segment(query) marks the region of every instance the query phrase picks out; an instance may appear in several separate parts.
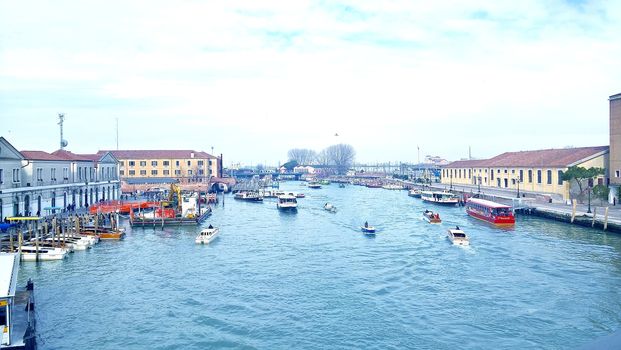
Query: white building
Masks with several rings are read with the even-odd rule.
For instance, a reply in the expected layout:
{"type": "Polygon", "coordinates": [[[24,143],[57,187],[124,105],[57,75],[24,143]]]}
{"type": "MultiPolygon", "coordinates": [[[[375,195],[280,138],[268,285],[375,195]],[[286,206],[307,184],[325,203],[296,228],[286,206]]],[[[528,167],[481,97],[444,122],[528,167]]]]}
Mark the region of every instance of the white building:
{"type": "Polygon", "coordinates": [[[120,185],[118,171],[118,160],[110,153],[99,155],[79,155],[63,150],[59,150],[51,154],[43,151],[18,151],[4,138],[0,136],[0,218],[19,215],[43,215],[74,204],[76,208],[84,207],[100,200],[119,199],[120,185]]]}

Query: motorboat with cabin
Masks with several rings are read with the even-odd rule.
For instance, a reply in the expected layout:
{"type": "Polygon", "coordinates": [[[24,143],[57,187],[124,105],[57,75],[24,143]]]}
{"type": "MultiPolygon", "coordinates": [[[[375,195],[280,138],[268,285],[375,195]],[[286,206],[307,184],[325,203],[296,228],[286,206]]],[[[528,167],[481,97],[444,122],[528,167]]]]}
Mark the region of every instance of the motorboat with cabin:
{"type": "Polygon", "coordinates": [[[462,230],[457,226],[453,229],[448,229],[447,234],[448,239],[452,242],[453,245],[458,245],[465,246],[469,245],[469,239],[468,237],[463,230],[462,230]]]}
{"type": "Polygon", "coordinates": [[[322,187],[320,183],[318,182],[316,182],[312,181],[314,182],[309,182],[307,185],[308,188],[315,189],[320,189],[322,187]]]}
{"type": "Polygon", "coordinates": [[[248,201],[255,202],[262,202],[263,200],[263,196],[257,192],[253,191],[245,191],[243,192],[239,192],[234,195],[235,199],[248,201]]]}
{"type": "Polygon", "coordinates": [[[195,241],[196,244],[208,244],[212,241],[218,236],[219,232],[219,228],[209,225],[209,227],[204,229],[200,231],[200,233],[196,236],[195,241]]]}
{"type": "Polygon", "coordinates": [[[423,192],[419,189],[410,189],[408,192],[408,196],[416,198],[421,198],[421,193],[423,192]]]}
{"type": "Polygon", "coordinates": [[[423,219],[429,223],[436,224],[441,223],[441,219],[438,213],[434,213],[434,212],[429,210],[425,210],[423,213],[423,219]]]}
{"type": "Polygon", "coordinates": [[[277,208],[281,210],[297,210],[297,200],[295,196],[290,194],[283,194],[278,197],[277,208]]]}
{"type": "Polygon", "coordinates": [[[441,191],[421,191],[421,199],[426,202],[429,202],[437,204],[448,205],[457,205],[459,202],[459,197],[452,193],[444,191],[440,192],[441,191]]]}
{"type": "Polygon", "coordinates": [[[368,222],[365,222],[363,226],[360,227],[361,230],[364,234],[369,235],[375,235],[376,231],[376,229],[375,227],[368,224],[368,222]]]}
{"type": "Polygon", "coordinates": [[[488,222],[495,225],[515,225],[515,218],[513,214],[512,209],[510,206],[505,205],[491,201],[478,198],[470,198],[466,203],[466,211],[471,217],[488,222]]]}

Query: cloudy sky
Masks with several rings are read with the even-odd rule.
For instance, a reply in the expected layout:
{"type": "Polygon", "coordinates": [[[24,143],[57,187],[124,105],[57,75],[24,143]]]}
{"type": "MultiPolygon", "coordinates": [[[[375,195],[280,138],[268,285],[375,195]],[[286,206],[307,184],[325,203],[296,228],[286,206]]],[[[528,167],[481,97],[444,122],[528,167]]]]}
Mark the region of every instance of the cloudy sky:
{"type": "Polygon", "coordinates": [[[608,144],[608,96],[621,92],[621,1],[540,0],[500,1],[366,1],[27,1],[0,0],[0,134],[20,150],[54,150],[58,148],[57,113],[66,114],[65,137],[74,153],[116,148],[115,120],[119,121],[119,149],[193,149],[224,154],[226,166],[232,162],[277,164],[285,161],[288,148],[310,148],[318,150],[335,143],[350,143],[357,151],[357,161],[417,161],[418,151],[454,160],[468,156],[469,145],[475,157],[489,157],[506,151],[608,144]]]}

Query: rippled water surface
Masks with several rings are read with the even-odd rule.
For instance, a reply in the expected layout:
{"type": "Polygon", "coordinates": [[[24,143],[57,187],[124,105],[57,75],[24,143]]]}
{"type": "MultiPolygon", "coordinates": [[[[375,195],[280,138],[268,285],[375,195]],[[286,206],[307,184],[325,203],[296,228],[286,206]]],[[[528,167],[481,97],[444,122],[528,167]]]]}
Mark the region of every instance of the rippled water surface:
{"type": "Polygon", "coordinates": [[[443,224],[430,225],[420,219],[425,206],[420,200],[408,197],[405,191],[391,191],[350,186],[343,189],[331,184],[315,191],[291,182],[280,185],[282,189],[306,193],[297,213],[279,212],[273,199],[260,204],[236,201],[228,194],[205,224],[220,227],[220,236],[208,246],[195,245],[194,238],[200,228],[130,229],[124,242],[103,242],[86,252],[76,252],[63,262],[22,263],[20,279],[34,278],[36,291],[40,349],[205,349],[209,348],[272,349],[369,349],[574,348],[621,326],[621,236],[528,217],[520,217],[514,230],[502,230],[468,217],[462,208],[428,207],[441,213],[443,224]],[[453,247],[446,238],[446,229],[457,224],[471,236],[471,247],[453,247]],[[365,237],[358,228],[366,220],[379,229],[376,238],[365,237]],[[337,214],[326,213],[321,207],[328,201],[340,208],[337,214]]]}

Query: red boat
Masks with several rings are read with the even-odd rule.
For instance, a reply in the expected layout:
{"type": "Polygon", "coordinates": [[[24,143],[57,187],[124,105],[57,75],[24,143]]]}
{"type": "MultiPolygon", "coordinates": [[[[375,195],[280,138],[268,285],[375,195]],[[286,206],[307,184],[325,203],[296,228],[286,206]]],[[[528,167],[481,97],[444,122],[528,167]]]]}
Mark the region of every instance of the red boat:
{"type": "Polygon", "coordinates": [[[466,212],[473,217],[497,225],[515,225],[515,219],[510,206],[500,204],[492,201],[475,198],[470,198],[466,203],[466,212]]]}

